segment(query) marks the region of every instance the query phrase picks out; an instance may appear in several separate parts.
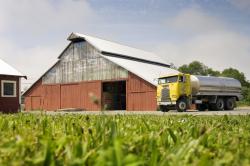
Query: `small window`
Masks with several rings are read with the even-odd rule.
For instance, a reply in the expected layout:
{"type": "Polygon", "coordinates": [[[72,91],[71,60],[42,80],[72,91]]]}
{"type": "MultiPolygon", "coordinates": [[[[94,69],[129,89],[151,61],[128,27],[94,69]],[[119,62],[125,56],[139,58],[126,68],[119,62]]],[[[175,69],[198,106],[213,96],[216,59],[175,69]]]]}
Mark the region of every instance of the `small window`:
{"type": "Polygon", "coordinates": [[[16,81],[14,81],[2,80],[1,85],[1,96],[4,97],[16,97],[16,81]]]}

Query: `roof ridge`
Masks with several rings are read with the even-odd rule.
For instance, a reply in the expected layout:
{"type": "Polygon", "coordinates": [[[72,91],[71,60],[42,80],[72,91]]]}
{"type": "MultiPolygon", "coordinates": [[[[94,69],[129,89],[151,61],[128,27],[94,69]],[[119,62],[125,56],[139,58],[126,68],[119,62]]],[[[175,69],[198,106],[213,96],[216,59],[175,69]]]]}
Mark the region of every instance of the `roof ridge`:
{"type": "Polygon", "coordinates": [[[148,53],[155,54],[153,55],[159,56],[157,55],[153,52],[149,51],[145,51],[144,49],[133,47],[135,46],[128,46],[130,45],[120,43],[120,42],[108,40],[101,37],[99,37],[87,34],[84,34],[72,32],[74,34],[80,35],[81,37],[81,35],[91,37],[96,38],[100,40],[102,40],[113,43],[123,46],[124,46],[135,49],[141,51],[148,53]]]}
{"type": "Polygon", "coordinates": [[[147,51],[140,49],[132,47],[118,43],[103,39],[87,35],[83,34],[77,33],[72,32],[68,38],[71,42],[83,40],[85,40],[88,42],[101,52],[108,52],[113,54],[124,55],[128,56],[129,57],[134,57],[138,59],[146,60],[154,62],[156,62],[168,65],[170,64],[162,57],[152,52],[147,51]]]}

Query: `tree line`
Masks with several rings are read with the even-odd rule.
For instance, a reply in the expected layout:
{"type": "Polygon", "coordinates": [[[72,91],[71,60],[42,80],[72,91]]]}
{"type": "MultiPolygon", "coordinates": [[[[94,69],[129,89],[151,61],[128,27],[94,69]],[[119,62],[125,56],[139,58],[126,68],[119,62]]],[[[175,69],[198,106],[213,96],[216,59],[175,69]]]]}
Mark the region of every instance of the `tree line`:
{"type": "Polygon", "coordinates": [[[222,72],[213,69],[198,61],[194,61],[189,64],[185,64],[181,66],[178,68],[174,66],[173,67],[181,72],[190,74],[195,75],[214,76],[218,76],[235,78],[241,82],[242,88],[243,102],[248,105],[250,105],[250,83],[246,78],[245,74],[244,73],[239,71],[238,69],[232,68],[231,67],[223,70],[222,72]]]}

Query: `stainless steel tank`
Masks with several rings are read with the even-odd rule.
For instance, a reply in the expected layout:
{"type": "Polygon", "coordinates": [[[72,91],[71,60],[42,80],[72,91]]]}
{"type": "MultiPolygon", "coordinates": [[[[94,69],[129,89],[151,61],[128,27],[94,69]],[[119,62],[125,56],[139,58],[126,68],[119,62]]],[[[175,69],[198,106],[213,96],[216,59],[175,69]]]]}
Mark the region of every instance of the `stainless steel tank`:
{"type": "Polygon", "coordinates": [[[191,75],[192,93],[193,96],[198,95],[219,95],[224,96],[222,95],[229,96],[235,96],[240,97],[241,95],[241,83],[237,80],[232,78],[222,77],[205,76],[191,75]]]}

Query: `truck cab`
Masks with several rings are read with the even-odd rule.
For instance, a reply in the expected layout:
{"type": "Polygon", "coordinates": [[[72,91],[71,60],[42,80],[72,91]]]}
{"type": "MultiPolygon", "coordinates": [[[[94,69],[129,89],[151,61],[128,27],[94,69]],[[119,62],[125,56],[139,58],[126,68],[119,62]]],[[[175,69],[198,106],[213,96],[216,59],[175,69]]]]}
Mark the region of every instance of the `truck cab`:
{"type": "Polygon", "coordinates": [[[157,95],[157,103],[159,107],[159,109],[165,112],[169,110],[170,109],[176,109],[181,112],[184,111],[190,107],[190,103],[189,99],[191,95],[191,87],[190,74],[186,74],[180,73],[179,74],[169,75],[158,78],[157,95]]]}

